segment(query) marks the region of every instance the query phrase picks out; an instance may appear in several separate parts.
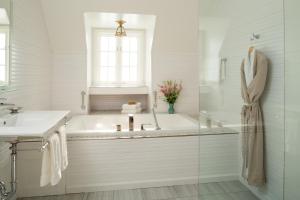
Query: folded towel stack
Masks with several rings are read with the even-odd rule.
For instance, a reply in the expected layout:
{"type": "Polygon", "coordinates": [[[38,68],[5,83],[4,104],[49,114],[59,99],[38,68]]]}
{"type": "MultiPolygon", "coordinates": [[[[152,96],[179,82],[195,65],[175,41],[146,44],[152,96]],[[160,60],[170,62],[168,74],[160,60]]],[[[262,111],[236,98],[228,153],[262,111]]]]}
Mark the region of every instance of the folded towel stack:
{"type": "Polygon", "coordinates": [[[122,107],[122,113],[125,114],[130,114],[141,113],[142,109],[141,107],[141,103],[139,102],[138,102],[134,104],[123,104],[122,107]]]}
{"type": "Polygon", "coordinates": [[[40,186],[43,187],[48,185],[49,184],[53,185],[51,186],[57,185],[60,181],[62,177],[62,171],[63,171],[67,168],[68,164],[68,160],[67,143],[66,135],[65,126],[62,126],[56,134],[52,134],[52,136],[50,136],[48,140],[48,144],[43,152],[42,165],[40,182],[40,186]]]}

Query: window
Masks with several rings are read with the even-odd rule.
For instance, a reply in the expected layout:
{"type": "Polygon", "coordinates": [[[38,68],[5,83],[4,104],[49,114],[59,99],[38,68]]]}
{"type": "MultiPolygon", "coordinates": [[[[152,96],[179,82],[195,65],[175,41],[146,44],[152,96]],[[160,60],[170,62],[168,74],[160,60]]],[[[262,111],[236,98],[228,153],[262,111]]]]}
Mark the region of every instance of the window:
{"type": "Polygon", "coordinates": [[[9,29],[5,26],[0,26],[0,86],[8,85],[9,65],[9,29]]]}
{"type": "Polygon", "coordinates": [[[119,38],[120,37],[115,37],[115,30],[103,30],[95,29],[93,35],[93,69],[92,82],[93,86],[139,86],[144,85],[144,40],[144,31],[140,31],[126,30],[128,36],[119,38]]]}

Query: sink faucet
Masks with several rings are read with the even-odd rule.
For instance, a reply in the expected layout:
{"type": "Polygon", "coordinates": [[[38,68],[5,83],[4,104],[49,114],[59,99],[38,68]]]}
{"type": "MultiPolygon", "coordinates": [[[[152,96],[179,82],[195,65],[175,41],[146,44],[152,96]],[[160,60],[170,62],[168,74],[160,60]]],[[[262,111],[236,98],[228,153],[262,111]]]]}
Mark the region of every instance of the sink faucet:
{"type": "Polygon", "coordinates": [[[152,111],[152,113],[154,118],[155,124],[155,129],[157,130],[161,130],[161,128],[159,126],[156,114],[155,108],[153,106],[152,111]]]}
{"type": "Polygon", "coordinates": [[[154,101],[152,109],[152,112],[155,123],[155,129],[157,130],[161,130],[160,126],[159,126],[157,118],[155,109],[157,108],[157,91],[154,91],[153,96],[154,94],[154,101]]]}
{"type": "Polygon", "coordinates": [[[131,114],[129,114],[129,131],[134,131],[134,116],[131,114]]]}

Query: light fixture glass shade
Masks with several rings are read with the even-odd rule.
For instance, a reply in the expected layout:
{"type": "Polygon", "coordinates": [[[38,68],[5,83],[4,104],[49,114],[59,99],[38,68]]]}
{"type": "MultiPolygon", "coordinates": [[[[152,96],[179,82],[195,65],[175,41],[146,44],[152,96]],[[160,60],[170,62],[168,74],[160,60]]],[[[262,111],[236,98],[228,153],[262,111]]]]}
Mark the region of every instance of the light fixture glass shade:
{"type": "Polygon", "coordinates": [[[123,20],[119,20],[117,21],[116,21],[118,25],[115,35],[115,36],[120,37],[128,36],[127,35],[124,27],[123,25],[127,22],[123,20]]]}

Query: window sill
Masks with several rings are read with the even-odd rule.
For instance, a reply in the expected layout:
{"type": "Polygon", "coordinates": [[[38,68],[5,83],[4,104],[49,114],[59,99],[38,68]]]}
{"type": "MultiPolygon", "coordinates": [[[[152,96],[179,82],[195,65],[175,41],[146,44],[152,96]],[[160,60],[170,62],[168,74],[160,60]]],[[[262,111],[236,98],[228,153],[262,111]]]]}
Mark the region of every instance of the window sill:
{"type": "Polygon", "coordinates": [[[147,86],[131,87],[103,87],[99,86],[97,87],[93,86],[95,87],[89,87],[89,94],[92,95],[133,95],[140,94],[140,95],[144,94],[144,95],[149,93],[149,90],[147,86]]]}

